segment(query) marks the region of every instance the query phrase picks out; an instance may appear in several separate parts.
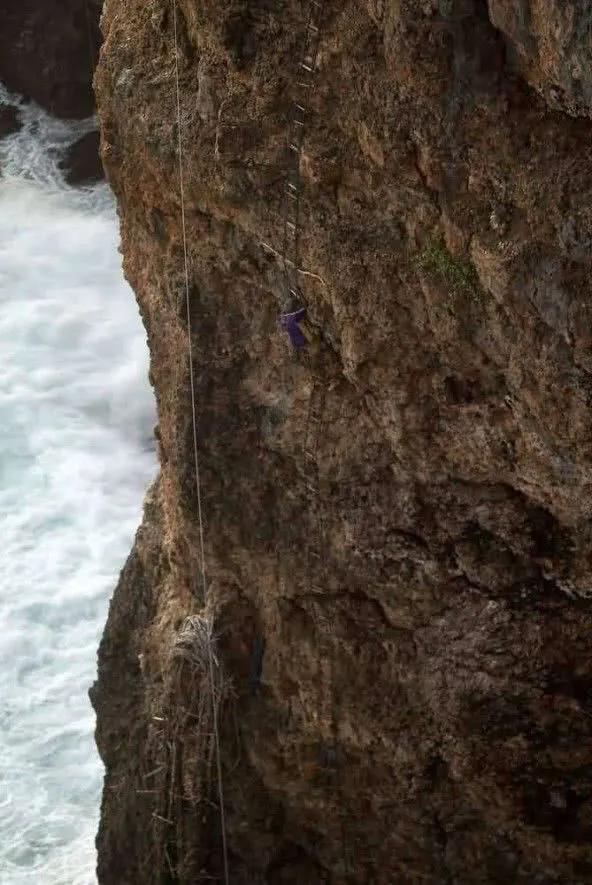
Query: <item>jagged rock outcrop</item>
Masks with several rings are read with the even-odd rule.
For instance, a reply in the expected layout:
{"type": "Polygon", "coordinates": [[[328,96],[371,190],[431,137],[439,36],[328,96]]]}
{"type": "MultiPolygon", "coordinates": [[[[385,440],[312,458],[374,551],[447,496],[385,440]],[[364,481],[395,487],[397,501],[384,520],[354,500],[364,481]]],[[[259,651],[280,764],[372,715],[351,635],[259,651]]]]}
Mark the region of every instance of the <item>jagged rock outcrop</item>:
{"type": "MultiPolygon", "coordinates": [[[[179,0],[181,111],[185,141],[190,287],[210,613],[216,621],[218,661],[233,688],[221,715],[222,761],[232,883],[471,883],[580,885],[592,880],[591,391],[590,281],[592,177],[586,79],[569,74],[574,57],[590,70],[587,22],[581,2],[533,2],[530,21],[499,0],[327,0],[317,86],[312,96],[303,171],[302,291],[319,344],[298,360],[277,330],[283,270],[261,241],[281,249],[280,199],[287,113],[307,4],[179,0]],[[558,110],[549,89],[557,83],[571,97],[568,114],[558,110]],[[574,23],[568,38],[556,28],[556,17],[574,23]],[[311,445],[310,411],[321,427],[311,445]]],[[[105,42],[97,79],[105,161],[120,207],[124,263],[146,325],[159,418],[160,474],[146,502],[144,521],[111,605],[93,698],[98,715],[97,742],[107,769],[99,838],[99,879],[102,884],[191,883],[222,875],[215,787],[207,782],[210,727],[200,729],[199,673],[173,655],[185,617],[201,611],[199,537],[194,479],[179,191],[171,6],[163,0],[107,0],[103,22],[105,42]]]]}
{"type": "Polygon", "coordinates": [[[10,90],[36,102],[55,116],[77,118],[89,116],[94,112],[94,99],[92,87],[92,71],[96,63],[100,42],[99,19],[103,0],[3,0],[0,9],[0,81],[10,90]]]}

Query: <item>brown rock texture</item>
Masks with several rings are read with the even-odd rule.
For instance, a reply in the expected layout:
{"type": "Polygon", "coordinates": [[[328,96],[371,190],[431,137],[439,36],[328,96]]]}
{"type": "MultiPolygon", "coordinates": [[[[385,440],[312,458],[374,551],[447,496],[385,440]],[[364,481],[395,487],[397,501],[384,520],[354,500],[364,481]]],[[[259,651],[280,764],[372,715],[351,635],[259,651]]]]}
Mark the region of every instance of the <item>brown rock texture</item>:
{"type": "MultiPolygon", "coordinates": [[[[591,128],[585,83],[592,68],[584,2],[511,3],[477,0],[326,0],[316,88],[311,96],[303,161],[302,295],[317,342],[298,358],[277,329],[284,272],[262,240],[281,250],[281,203],[286,125],[307,7],[294,0],[179,0],[179,54],[194,371],[209,587],[207,610],[217,633],[216,670],[227,682],[219,719],[231,883],[332,883],[580,885],[592,881],[592,569],[591,128]],[[547,77],[575,97],[566,115],[547,93],[547,77]],[[585,70],[579,82],[569,67],[577,56],[585,70]]],[[[105,164],[120,206],[124,263],[146,326],[159,419],[160,474],[146,500],[144,520],[111,605],[92,697],[98,714],[97,743],[106,768],[97,871],[102,885],[198,882],[222,878],[221,839],[202,671],[179,656],[179,632],[188,616],[202,613],[178,170],[172,7],[163,0],[107,0],[103,20],[105,42],[97,78],[105,164]]]]}
{"type": "Polygon", "coordinates": [[[592,54],[592,9],[587,1],[567,2],[563,0],[489,0],[492,23],[506,34],[520,68],[531,83],[544,94],[550,104],[574,114],[592,115],[592,71],[590,67],[590,58],[592,54]]]}
{"type": "Polygon", "coordinates": [[[92,88],[92,71],[96,63],[100,42],[99,22],[102,0],[2,0],[0,7],[0,81],[10,90],[35,101],[55,116],[77,118],[91,115],[94,110],[94,98],[92,88]]]}

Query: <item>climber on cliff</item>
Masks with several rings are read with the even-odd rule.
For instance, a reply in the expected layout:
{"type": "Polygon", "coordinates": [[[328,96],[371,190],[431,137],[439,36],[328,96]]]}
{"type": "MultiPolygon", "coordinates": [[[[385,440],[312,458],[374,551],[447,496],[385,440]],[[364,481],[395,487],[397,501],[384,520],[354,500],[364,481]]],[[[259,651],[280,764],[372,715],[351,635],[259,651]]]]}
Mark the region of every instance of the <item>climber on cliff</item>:
{"type": "Polygon", "coordinates": [[[320,337],[317,331],[311,323],[307,320],[305,306],[285,313],[280,316],[280,325],[288,334],[291,342],[296,351],[300,353],[306,347],[312,356],[318,354],[320,346],[320,337]]]}
{"type": "Polygon", "coordinates": [[[288,334],[292,344],[296,349],[300,349],[306,346],[307,340],[301,327],[306,315],[306,308],[300,308],[291,312],[280,315],[280,325],[288,334]]]}

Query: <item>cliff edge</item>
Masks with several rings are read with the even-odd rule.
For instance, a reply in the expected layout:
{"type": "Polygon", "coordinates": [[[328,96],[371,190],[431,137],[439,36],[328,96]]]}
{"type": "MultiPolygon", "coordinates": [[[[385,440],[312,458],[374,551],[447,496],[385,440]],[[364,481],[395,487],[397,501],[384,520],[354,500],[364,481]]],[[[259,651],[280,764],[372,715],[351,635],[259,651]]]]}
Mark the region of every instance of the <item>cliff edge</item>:
{"type": "Polygon", "coordinates": [[[172,6],[162,0],[107,0],[103,16],[104,46],[96,79],[105,165],[119,202],[124,263],[146,326],[159,419],[160,474],[146,500],[143,524],[112,601],[92,697],[98,714],[97,743],[107,769],[98,846],[101,885],[143,885],[224,879],[212,716],[204,653],[208,643],[214,662],[231,883],[381,883],[576,885],[592,881],[591,401],[592,77],[591,15],[578,0],[326,0],[315,88],[309,95],[302,167],[301,287],[313,342],[298,356],[278,328],[284,282],[281,254],[286,122],[294,92],[308,4],[178,0],[180,111],[185,150],[190,307],[209,597],[203,610],[177,152],[177,118],[172,6]]]}

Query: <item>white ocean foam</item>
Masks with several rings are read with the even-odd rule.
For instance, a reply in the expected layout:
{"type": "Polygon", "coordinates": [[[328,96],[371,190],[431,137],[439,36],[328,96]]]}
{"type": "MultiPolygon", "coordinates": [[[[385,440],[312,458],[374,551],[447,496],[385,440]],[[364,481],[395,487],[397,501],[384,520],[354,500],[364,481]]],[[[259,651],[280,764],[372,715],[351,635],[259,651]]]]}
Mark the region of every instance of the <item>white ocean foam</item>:
{"type": "MultiPolygon", "coordinates": [[[[115,206],[106,184],[75,190],[64,184],[58,159],[69,144],[94,126],[94,120],[72,123],[55,121],[34,106],[21,106],[23,129],[0,144],[0,517],[2,521],[0,575],[0,884],[85,885],[95,882],[94,835],[97,827],[102,771],[93,740],[94,718],[86,693],[95,675],[96,649],[106,617],[109,598],[139,522],[143,493],[156,468],[151,436],[155,410],[148,382],[145,338],[134,299],[121,274],[115,206]]],[[[18,103],[0,89],[0,102],[18,103]]]]}

